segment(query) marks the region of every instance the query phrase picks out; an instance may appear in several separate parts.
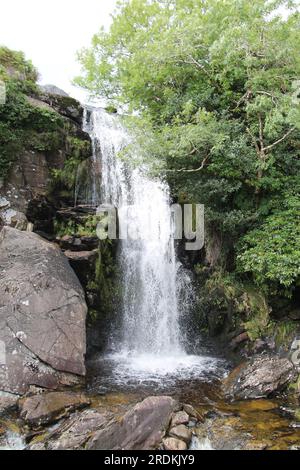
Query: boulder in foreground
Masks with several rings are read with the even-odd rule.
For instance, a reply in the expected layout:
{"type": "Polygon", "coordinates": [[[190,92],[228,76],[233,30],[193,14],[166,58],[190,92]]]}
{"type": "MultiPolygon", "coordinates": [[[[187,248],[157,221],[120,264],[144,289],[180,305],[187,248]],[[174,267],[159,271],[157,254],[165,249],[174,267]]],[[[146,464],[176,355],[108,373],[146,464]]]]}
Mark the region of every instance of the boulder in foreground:
{"type": "Polygon", "coordinates": [[[22,395],[26,393],[31,385],[52,389],[80,382],[79,376],[85,376],[86,326],[85,328],[87,309],[83,290],[66,257],[57,246],[44,240],[34,233],[19,231],[10,227],[4,227],[0,233],[0,384],[0,391],[22,395]]]}

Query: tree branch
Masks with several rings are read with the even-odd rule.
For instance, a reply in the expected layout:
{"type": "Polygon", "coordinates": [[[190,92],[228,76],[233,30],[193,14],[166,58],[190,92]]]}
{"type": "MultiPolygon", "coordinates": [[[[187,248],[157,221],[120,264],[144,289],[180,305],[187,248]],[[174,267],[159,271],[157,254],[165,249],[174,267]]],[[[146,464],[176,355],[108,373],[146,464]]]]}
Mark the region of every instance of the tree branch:
{"type": "Polygon", "coordinates": [[[292,128],[282,137],[272,144],[268,146],[263,148],[263,151],[268,151],[270,150],[283,141],[293,132],[297,129],[295,128],[296,127],[292,128]]]}
{"type": "Polygon", "coordinates": [[[200,167],[195,169],[190,169],[182,168],[178,170],[167,170],[171,172],[176,172],[180,173],[181,172],[189,173],[196,172],[203,170],[204,167],[208,160],[210,155],[208,154],[203,160],[200,167]]]}

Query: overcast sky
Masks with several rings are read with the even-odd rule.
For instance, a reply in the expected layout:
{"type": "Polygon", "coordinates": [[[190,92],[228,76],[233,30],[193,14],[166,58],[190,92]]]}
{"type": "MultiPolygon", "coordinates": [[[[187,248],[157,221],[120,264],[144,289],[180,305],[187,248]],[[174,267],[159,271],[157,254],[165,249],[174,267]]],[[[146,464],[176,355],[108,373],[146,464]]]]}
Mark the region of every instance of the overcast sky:
{"type": "Polygon", "coordinates": [[[114,9],[117,0],[53,0],[49,1],[37,0],[1,0],[0,11],[0,45],[5,45],[16,50],[23,50],[27,58],[31,59],[40,72],[42,84],[54,84],[63,89],[73,96],[79,98],[83,98],[82,93],[71,85],[72,80],[80,70],[76,60],[76,52],[84,46],[89,45],[92,36],[100,29],[101,25],[108,27],[110,23],[110,15],[114,9]]]}

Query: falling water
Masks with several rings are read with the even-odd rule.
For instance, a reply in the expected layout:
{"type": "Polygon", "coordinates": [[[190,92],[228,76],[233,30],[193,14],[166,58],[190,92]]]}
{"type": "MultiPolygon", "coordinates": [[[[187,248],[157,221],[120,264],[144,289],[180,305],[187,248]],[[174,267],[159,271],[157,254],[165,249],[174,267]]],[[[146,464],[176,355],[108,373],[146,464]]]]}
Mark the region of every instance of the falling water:
{"type": "Polygon", "coordinates": [[[85,129],[90,134],[93,144],[93,173],[91,201],[95,204],[111,204],[119,209],[119,220],[121,224],[127,222],[131,237],[119,242],[119,263],[122,273],[123,290],[122,309],[122,336],[114,353],[114,358],[123,371],[127,369],[130,374],[135,370],[145,372],[144,379],[149,374],[158,372],[167,373],[190,368],[195,362],[208,369],[211,365],[211,359],[187,355],[185,351],[184,336],[180,330],[180,318],[186,307],[180,296],[183,289],[191,289],[188,276],[177,258],[174,245],[169,189],[165,182],[150,177],[145,168],[134,168],[117,156],[130,142],[130,138],[117,116],[108,114],[103,109],[93,109],[86,112],[85,129]],[[131,206],[130,211],[123,211],[126,206],[131,206]]]}

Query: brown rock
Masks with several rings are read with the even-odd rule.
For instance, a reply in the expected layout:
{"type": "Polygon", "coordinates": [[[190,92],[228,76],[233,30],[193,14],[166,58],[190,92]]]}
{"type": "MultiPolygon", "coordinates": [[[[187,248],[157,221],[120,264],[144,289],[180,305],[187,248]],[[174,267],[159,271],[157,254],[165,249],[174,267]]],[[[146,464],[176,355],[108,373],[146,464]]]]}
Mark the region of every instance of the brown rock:
{"type": "Polygon", "coordinates": [[[49,435],[44,442],[32,442],[28,449],[29,450],[80,450],[84,449],[86,443],[94,433],[109,423],[112,417],[111,415],[105,412],[104,413],[93,409],[90,409],[78,412],[71,416],[49,435]]]}
{"type": "Polygon", "coordinates": [[[183,406],[183,410],[192,418],[196,419],[198,421],[203,421],[204,418],[201,415],[198,411],[196,411],[194,407],[188,404],[184,404],[183,406]]]}
{"type": "Polygon", "coordinates": [[[178,425],[184,424],[188,424],[190,419],[188,414],[184,411],[180,411],[178,412],[173,414],[172,420],[171,423],[171,427],[174,427],[178,425]]]}
{"type": "Polygon", "coordinates": [[[182,451],[187,450],[187,446],[186,442],[183,441],[175,438],[167,438],[163,440],[164,449],[168,451],[182,451]]]}
{"type": "Polygon", "coordinates": [[[64,255],[68,257],[67,258],[73,262],[79,262],[77,263],[87,262],[89,263],[95,261],[95,258],[96,260],[98,254],[98,250],[95,250],[91,251],[81,251],[77,252],[71,251],[65,251],[64,255]]]}
{"type": "Polygon", "coordinates": [[[90,405],[90,400],[85,396],[81,394],[58,392],[50,392],[26,398],[20,401],[19,405],[21,413],[21,418],[29,424],[29,425],[34,427],[44,425],[58,420],[66,416],[77,409],[80,409],[90,405]]]}
{"type": "Polygon", "coordinates": [[[158,448],[162,441],[170,422],[172,413],[176,409],[177,403],[170,397],[162,396],[156,397],[149,397],[129,410],[120,420],[111,422],[110,424],[99,431],[95,435],[91,440],[87,447],[90,450],[153,450],[158,448]]]}
{"type": "Polygon", "coordinates": [[[180,440],[182,440],[188,444],[189,444],[192,438],[192,433],[187,427],[183,425],[180,425],[173,428],[169,431],[169,435],[180,440]]]}
{"type": "Polygon", "coordinates": [[[17,404],[19,397],[17,396],[6,394],[2,395],[0,395],[0,416],[10,412],[17,408],[17,404]]]}

